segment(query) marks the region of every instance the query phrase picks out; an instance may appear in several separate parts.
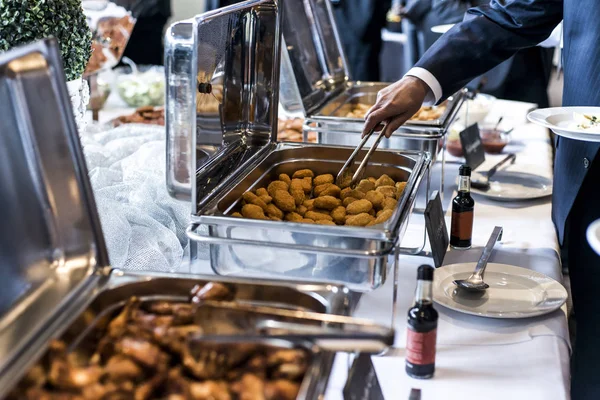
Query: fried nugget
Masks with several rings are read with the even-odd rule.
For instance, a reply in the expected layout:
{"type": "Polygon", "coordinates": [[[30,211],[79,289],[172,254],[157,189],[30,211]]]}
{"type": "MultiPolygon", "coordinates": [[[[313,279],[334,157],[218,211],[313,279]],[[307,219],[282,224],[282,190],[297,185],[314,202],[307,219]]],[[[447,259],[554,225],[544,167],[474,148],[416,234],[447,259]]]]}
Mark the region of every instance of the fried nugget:
{"type": "Polygon", "coordinates": [[[284,215],[283,211],[278,208],[273,204],[268,204],[267,207],[266,212],[267,216],[268,216],[272,218],[277,218],[280,220],[282,219],[284,215]]]}
{"type": "Polygon", "coordinates": [[[355,215],[363,213],[369,213],[373,208],[373,206],[371,202],[365,199],[363,199],[354,202],[348,205],[346,210],[348,214],[355,215]]]}
{"type": "Polygon", "coordinates": [[[383,206],[383,202],[385,198],[385,196],[380,192],[374,191],[376,190],[372,190],[368,192],[367,192],[365,196],[366,200],[370,201],[375,209],[381,209],[383,206]]]}
{"type": "Polygon", "coordinates": [[[251,192],[245,192],[242,197],[247,204],[253,204],[261,207],[265,212],[267,208],[267,203],[266,203],[260,198],[258,196],[251,192]]]}
{"type": "Polygon", "coordinates": [[[264,210],[259,206],[252,204],[247,204],[242,207],[241,213],[245,218],[256,219],[266,219],[266,218],[264,214],[264,210]]]}
{"type": "Polygon", "coordinates": [[[292,177],[293,178],[303,178],[308,177],[312,178],[314,177],[314,173],[309,169],[302,169],[304,170],[299,170],[294,173],[292,177]]]}
{"type": "Polygon", "coordinates": [[[279,176],[279,180],[284,182],[289,185],[291,184],[291,179],[289,175],[285,174],[280,174],[279,176]]]}
{"type": "Polygon", "coordinates": [[[314,196],[317,197],[330,186],[333,184],[329,183],[326,183],[324,184],[323,184],[315,186],[314,191],[314,196]]]}
{"type": "Polygon", "coordinates": [[[395,198],[397,190],[396,190],[395,186],[380,186],[376,188],[376,191],[383,194],[386,198],[387,197],[395,198]]]}
{"type": "Polygon", "coordinates": [[[366,193],[375,189],[375,184],[367,179],[362,179],[356,187],[356,189],[364,193],[366,193]]]}
{"type": "Polygon", "coordinates": [[[319,194],[319,197],[324,196],[328,196],[339,197],[341,192],[341,188],[334,184],[330,184],[328,187],[319,194]]]}
{"type": "Polygon", "coordinates": [[[296,212],[301,215],[304,216],[305,214],[308,210],[306,206],[302,205],[298,206],[296,212]]]}
{"type": "Polygon", "coordinates": [[[285,219],[286,221],[295,222],[301,222],[303,219],[303,217],[297,213],[296,212],[293,212],[286,214],[285,219]]]}
{"type": "Polygon", "coordinates": [[[367,213],[360,213],[362,214],[355,215],[351,215],[346,218],[346,225],[351,226],[366,226],[374,220],[375,218],[370,215],[367,213]]]}
{"type": "Polygon", "coordinates": [[[269,184],[267,189],[268,193],[271,197],[274,197],[275,192],[278,190],[282,190],[287,192],[289,189],[289,185],[286,183],[282,181],[274,181],[269,184]]]}
{"type": "Polygon", "coordinates": [[[320,196],[314,200],[314,206],[317,208],[327,210],[332,210],[341,205],[342,201],[339,199],[332,196],[320,196]]]}
{"type": "Polygon", "coordinates": [[[342,225],[345,223],[345,219],[347,214],[346,212],[346,208],[342,206],[338,206],[330,214],[336,224],[342,225]]]}
{"type": "Polygon", "coordinates": [[[267,205],[271,203],[272,201],[272,197],[268,195],[264,195],[262,196],[258,196],[260,199],[264,201],[267,205]]]}
{"type": "Polygon", "coordinates": [[[334,221],[333,220],[333,218],[328,214],[318,212],[314,211],[309,211],[305,214],[305,218],[311,219],[315,221],[324,220],[334,221]]]}
{"type": "Polygon", "coordinates": [[[282,219],[277,217],[270,216],[269,219],[274,221],[278,221],[278,222],[282,221],[282,219]]]}
{"type": "Polygon", "coordinates": [[[352,182],[353,174],[351,173],[346,173],[341,177],[340,182],[337,182],[339,186],[343,189],[346,188],[348,188],[352,182]]]}
{"type": "Polygon", "coordinates": [[[375,185],[377,188],[381,186],[393,186],[395,185],[395,181],[388,176],[389,175],[384,174],[376,181],[375,185]]]}
{"type": "Polygon", "coordinates": [[[295,199],[288,191],[284,190],[276,190],[273,196],[273,201],[276,206],[281,210],[285,212],[290,212],[296,210],[296,204],[295,199]]]}
{"type": "Polygon", "coordinates": [[[299,222],[313,224],[316,222],[314,220],[305,218],[303,220],[302,218],[302,221],[299,222]]]}
{"type": "Polygon", "coordinates": [[[367,225],[368,226],[376,225],[379,224],[383,223],[389,219],[393,214],[393,210],[388,209],[386,210],[381,210],[378,214],[376,219],[367,225]]]}
{"type": "Polygon", "coordinates": [[[256,195],[260,197],[265,196],[269,196],[268,190],[264,188],[260,188],[256,190],[256,195]]]}
{"type": "Polygon", "coordinates": [[[346,197],[343,201],[343,205],[344,207],[348,207],[351,204],[356,201],[358,201],[358,199],[351,197],[346,197]]]}
{"type": "Polygon", "coordinates": [[[314,199],[309,199],[311,200],[305,200],[303,204],[304,207],[306,207],[307,211],[311,211],[314,210],[315,206],[314,205],[314,199]]]}
{"type": "Polygon", "coordinates": [[[302,205],[305,200],[306,199],[305,194],[302,188],[290,188],[290,193],[294,199],[296,207],[297,206],[302,205]]]}
{"type": "Polygon", "coordinates": [[[313,188],[313,179],[310,177],[304,177],[306,178],[302,178],[303,188],[305,192],[307,194],[312,192],[313,188]]]}
{"type": "Polygon", "coordinates": [[[375,209],[371,209],[369,212],[369,216],[370,215],[374,217],[376,217],[376,213],[375,209]]]}
{"type": "Polygon", "coordinates": [[[333,184],[334,182],[334,178],[332,174],[322,174],[324,175],[319,175],[314,178],[314,185],[316,186],[329,183],[329,184],[333,184]]]}
{"type": "Polygon", "coordinates": [[[407,184],[407,182],[397,182],[395,186],[396,187],[397,195],[396,199],[400,199],[404,191],[407,184]]]}
{"type": "Polygon", "coordinates": [[[351,189],[351,190],[345,193],[341,193],[340,196],[343,201],[346,197],[352,197],[357,199],[360,200],[365,198],[365,193],[356,189],[351,189]]]}
{"type": "Polygon", "coordinates": [[[235,212],[231,214],[232,217],[241,218],[243,218],[243,215],[242,214],[238,212],[235,212]]]}
{"type": "Polygon", "coordinates": [[[315,223],[322,225],[331,225],[335,226],[336,224],[335,222],[327,220],[319,220],[315,223]]]}
{"type": "Polygon", "coordinates": [[[393,210],[396,208],[397,202],[394,198],[388,197],[384,199],[383,205],[383,209],[385,210],[389,209],[393,210]]]}
{"type": "Polygon", "coordinates": [[[376,184],[377,179],[373,177],[369,177],[368,180],[374,184],[376,184]]]}

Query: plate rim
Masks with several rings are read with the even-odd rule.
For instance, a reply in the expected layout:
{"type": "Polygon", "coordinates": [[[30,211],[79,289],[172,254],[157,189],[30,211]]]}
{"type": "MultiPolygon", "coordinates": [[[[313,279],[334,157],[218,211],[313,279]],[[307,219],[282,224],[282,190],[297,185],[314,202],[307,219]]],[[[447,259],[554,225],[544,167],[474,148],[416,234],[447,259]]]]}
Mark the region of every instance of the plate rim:
{"type": "MultiPolygon", "coordinates": [[[[510,264],[498,263],[488,263],[488,267],[491,265],[498,265],[512,268],[516,268],[536,273],[540,276],[559,285],[564,293],[564,298],[560,305],[554,308],[546,310],[542,310],[525,314],[521,313],[516,315],[512,314],[499,316],[500,315],[492,315],[470,311],[464,308],[453,307],[447,304],[439,302],[436,298],[436,293],[440,292],[440,287],[439,280],[436,281],[436,274],[434,274],[434,279],[432,287],[433,297],[433,301],[435,304],[460,313],[484,318],[499,319],[523,319],[537,317],[551,313],[561,308],[566,302],[568,298],[568,293],[564,285],[546,274],[530,269],[510,264]]],[[[437,269],[461,265],[471,265],[470,270],[474,268],[477,262],[467,262],[465,263],[455,263],[443,266],[437,269]]],[[[447,298],[445,294],[443,298],[447,298]]]]}
{"type": "Polygon", "coordinates": [[[532,123],[545,127],[551,130],[557,135],[576,140],[592,142],[600,142],[600,132],[588,132],[581,130],[571,130],[562,128],[547,121],[547,118],[553,115],[558,115],[559,113],[554,111],[561,111],[561,113],[568,112],[575,112],[582,109],[596,109],[599,114],[600,112],[600,107],[596,106],[570,106],[566,107],[551,107],[533,110],[527,114],[527,120],[532,123]]]}
{"type": "Polygon", "coordinates": [[[552,195],[553,191],[553,180],[547,177],[540,175],[533,174],[523,171],[499,170],[497,174],[507,173],[518,174],[526,174],[532,176],[538,177],[548,181],[549,191],[548,193],[536,195],[532,197],[501,197],[492,195],[488,192],[482,191],[476,188],[471,187],[471,192],[477,195],[490,199],[500,201],[527,201],[540,199],[548,197],[552,195]]]}
{"type": "Polygon", "coordinates": [[[599,256],[600,254],[600,218],[591,224],[588,228],[586,234],[587,239],[590,246],[599,256]]]}

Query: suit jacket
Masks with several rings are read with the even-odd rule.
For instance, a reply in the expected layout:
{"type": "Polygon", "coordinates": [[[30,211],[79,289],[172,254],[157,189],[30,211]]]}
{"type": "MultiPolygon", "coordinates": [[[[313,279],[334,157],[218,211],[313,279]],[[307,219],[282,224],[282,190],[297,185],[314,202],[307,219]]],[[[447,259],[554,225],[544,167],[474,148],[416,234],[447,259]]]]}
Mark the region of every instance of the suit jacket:
{"type": "MultiPolygon", "coordinates": [[[[564,46],[563,50],[564,82],[563,106],[600,106],[600,23],[600,1],[593,0],[492,0],[489,5],[470,10],[470,19],[454,27],[427,51],[417,65],[430,71],[439,81],[443,90],[443,98],[447,97],[465,85],[473,78],[492,68],[513,55],[520,49],[534,46],[547,38],[560,21],[564,19],[564,46]]],[[[565,224],[578,192],[593,161],[600,148],[600,144],[584,142],[558,137],[557,144],[554,177],[553,218],[560,241],[563,243],[565,224]]],[[[590,206],[597,206],[594,200],[590,199],[590,206]]]]}

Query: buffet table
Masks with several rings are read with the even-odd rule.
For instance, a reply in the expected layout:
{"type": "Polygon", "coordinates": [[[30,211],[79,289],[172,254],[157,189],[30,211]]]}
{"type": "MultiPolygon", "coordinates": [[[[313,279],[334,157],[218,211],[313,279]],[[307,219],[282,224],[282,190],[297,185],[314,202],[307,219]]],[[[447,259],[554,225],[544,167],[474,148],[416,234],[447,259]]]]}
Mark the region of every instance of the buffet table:
{"type": "MultiPolygon", "coordinates": [[[[434,379],[426,381],[413,380],[404,373],[405,313],[411,304],[416,280],[416,268],[422,264],[432,264],[430,257],[401,256],[398,286],[397,346],[385,356],[372,358],[385,397],[391,399],[407,398],[411,388],[421,388],[425,399],[505,399],[509,397],[546,400],[569,398],[569,360],[570,346],[565,309],[546,316],[524,320],[494,320],[460,314],[437,306],[439,313],[437,370],[434,379]]],[[[138,207],[129,215],[121,214],[115,205],[121,203],[134,207],[136,196],[117,197],[113,203],[98,207],[112,259],[118,253],[118,267],[143,269],[146,262],[148,269],[156,270],[155,258],[147,260],[141,250],[148,239],[148,225],[148,219],[161,229],[174,231],[170,242],[159,241],[156,252],[162,251],[165,259],[185,258],[185,245],[182,230],[187,222],[182,216],[191,209],[187,203],[166,202],[166,188],[153,178],[160,176],[164,181],[164,136],[160,137],[160,128],[149,128],[145,144],[139,132],[137,148],[130,146],[122,161],[102,159],[103,167],[112,173],[120,169],[110,186],[105,178],[92,180],[97,196],[107,197],[114,188],[122,188],[119,175],[129,175],[129,185],[142,185],[154,198],[163,201],[167,211],[163,217],[150,217],[142,223],[136,221],[143,207],[138,207]],[[135,158],[147,161],[149,171],[126,174],[127,161],[135,158]],[[151,157],[160,154],[162,149],[162,158],[151,157]]],[[[445,264],[476,261],[494,226],[501,225],[504,229],[503,240],[493,253],[490,262],[511,264],[536,270],[561,281],[562,277],[556,238],[550,217],[551,203],[549,198],[537,201],[517,203],[499,203],[474,196],[476,203],[472,251],[452,251],[447,254],[445,264]]],[[[503,125],[515,128],[512,142],[505,150],[518,153],[516,163],[511,168],[551,177],[552,151],[546,130],[525,122],[525,114],[533,105],[498,100],[488,119],[496,122],[501,112],[504,117],[503,125]]],[[[393,282],[391,274],[385,286],[361,297],[355,314],[388,324],[393,282]]],[[[348,356],[337,356],[326,399],[341,399],[347,375],[348,356]]],[[[443,202],[448,207],[456,189],[455,181],[458,170],[458,160],[449,158],[446,167],[446,191],[443,202]]],[[[111,146],[106,139],[108,134],[84,134],[83,140],[88,157],[90,146],[105,146],[100,153],[109,151],[111,146]]],[[[200,260],[188,270],[193,273],[210,273],[208,266],[200,260]]],[[[104,121],[118,114],[115,108],[101,116],[104,121]]],[[[434,170],[433,180],[439,179],[440,167],[439,160],[434,170]]],[[[99,168],[88,159],[92,177],[99,168]]],[[[498,157],[490,157],[481,169],[497,161],[498,157]]],[[[422,225],[422,219],[411,223],[422,225]]]]}

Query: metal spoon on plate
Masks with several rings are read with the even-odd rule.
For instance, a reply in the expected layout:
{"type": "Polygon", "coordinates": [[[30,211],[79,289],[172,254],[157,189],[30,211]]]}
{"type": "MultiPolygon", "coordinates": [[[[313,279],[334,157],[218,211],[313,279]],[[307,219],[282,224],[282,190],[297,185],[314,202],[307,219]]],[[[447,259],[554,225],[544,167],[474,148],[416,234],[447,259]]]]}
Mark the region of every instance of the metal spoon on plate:
{"type": "Polygon", "coordinates": [[[496,226],[493,231],[485,247],[473,273],[468,279],[452,281],[454,284],[460,288],[470,291],[484,291],[490,286],[483,281],[485,270],[495,244],[498,241],[502,239],[503,228],[496,226]]]}

